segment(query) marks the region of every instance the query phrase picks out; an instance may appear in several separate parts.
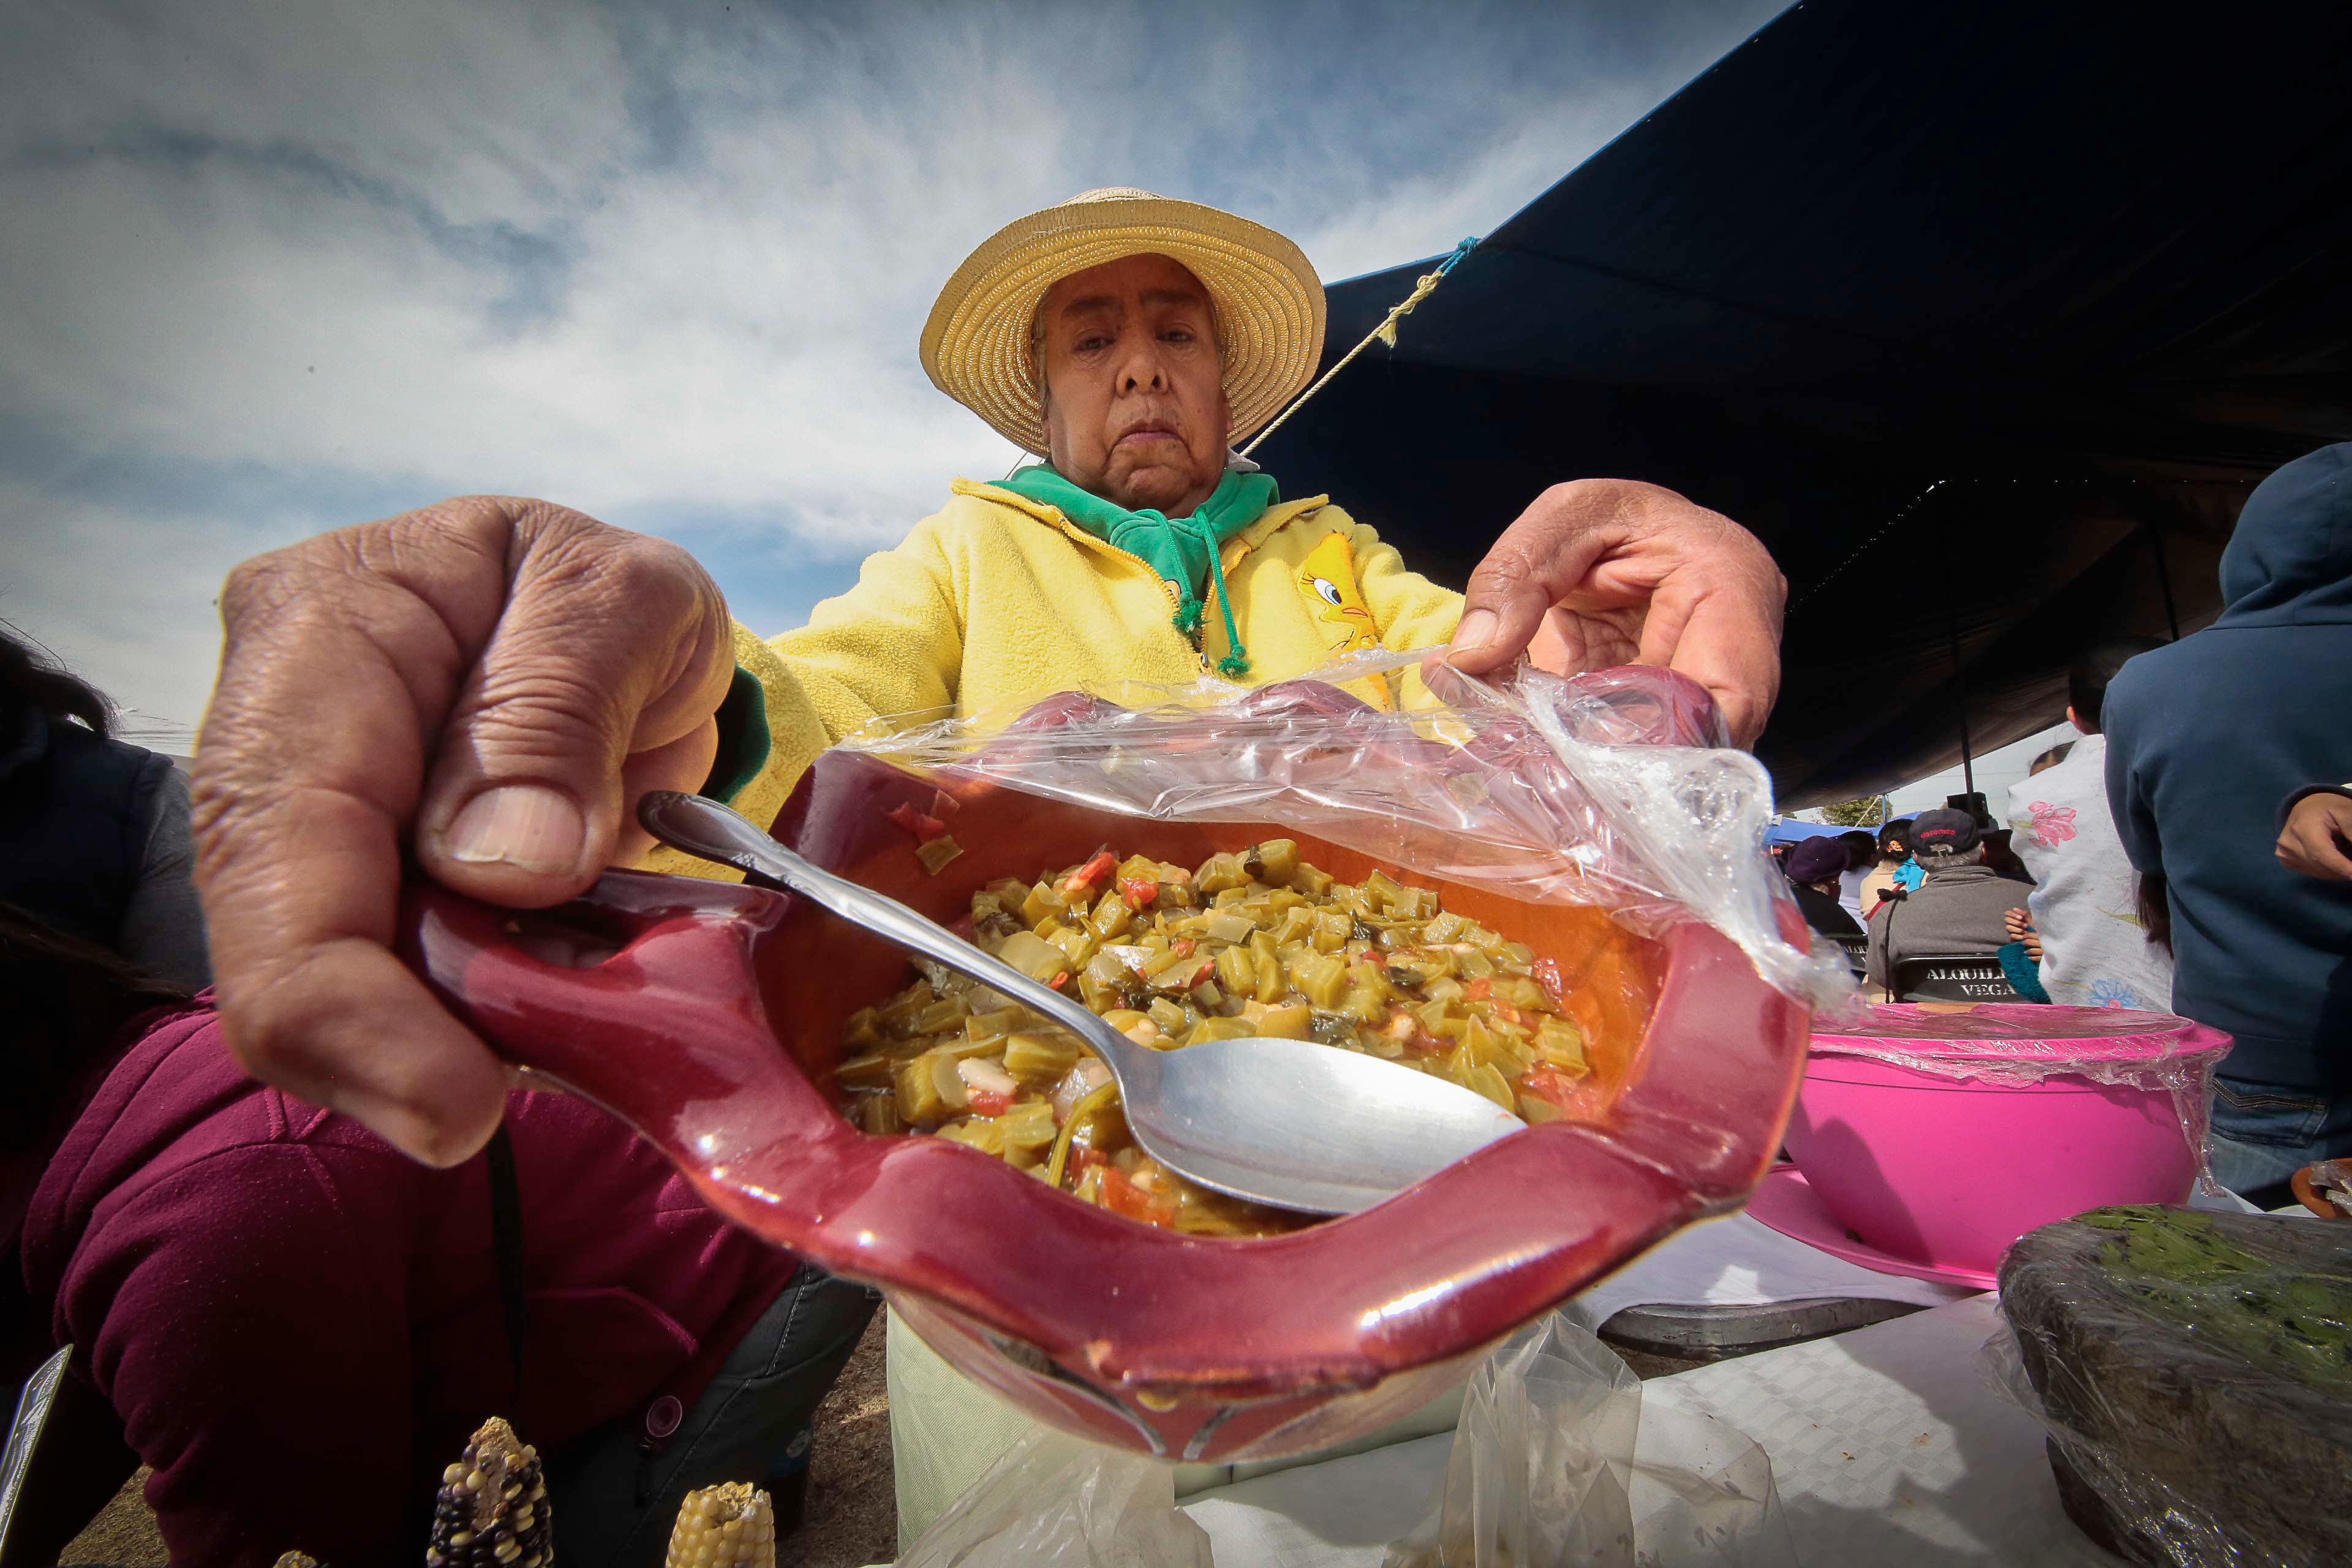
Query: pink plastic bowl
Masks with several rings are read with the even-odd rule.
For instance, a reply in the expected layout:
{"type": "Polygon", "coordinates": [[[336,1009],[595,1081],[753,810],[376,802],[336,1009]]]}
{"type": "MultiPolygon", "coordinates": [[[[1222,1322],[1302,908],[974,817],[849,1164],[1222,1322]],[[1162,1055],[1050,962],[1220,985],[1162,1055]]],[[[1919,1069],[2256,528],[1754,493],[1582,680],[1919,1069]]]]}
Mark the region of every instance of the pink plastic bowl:
{"type": "Polygon", "coordinates": [[[1944,1056],[1944,1047],[1977,1064],[1998,1059],[1999,1046],[1986,1025],[2011,1023],[2011,1034],[2033,1026],[2033,1046],[2048,1048],[2053,1032],[2107,1061],[2119,1059],[2127,1042],[2179,1067],[2199,1089],[2228,1039],[2185,1020],[2154,1015],[2055,1007],[1981,1008],[1973,1015],[1917,1015],[1914,1008],[1879,1007],[1880,1029],[1811,1050],[1785,1144],[1810,1184],[1841,1223],[1874,1248],[1927,1266],[1990,1274],[2005,1247],[2030,1229],[2107,1204],[2181,1202],[2198,1173],[2193,1130],[2185,1127],[2171,1090],[2158,1083],[2105,1083],[2060,1070],[2030,1084],[1970,1081],[1838,1049],[1839,1043],[1893,1047],[1902,1029],[1917,1028],[1922,1056],[1944,1056]],[[1931,1037],[1962,1017],[1979,1025],[1950,1042],[1931,1037]],[[2079,1019],[2058,1015],[2087,1015],[2112,1037],[2082,1034],[2079,1019]]]}

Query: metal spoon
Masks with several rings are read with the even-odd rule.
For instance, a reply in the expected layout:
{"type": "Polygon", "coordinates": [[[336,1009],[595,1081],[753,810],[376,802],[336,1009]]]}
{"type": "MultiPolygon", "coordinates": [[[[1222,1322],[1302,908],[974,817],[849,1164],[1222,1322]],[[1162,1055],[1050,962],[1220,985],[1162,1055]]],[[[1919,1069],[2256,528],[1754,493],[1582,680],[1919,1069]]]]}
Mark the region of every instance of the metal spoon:
{"type": "Polygon", "coordinates": [[[708,797],[653,791],[640,803],[639,820],[656,838],[673,847],[789,888],[845,919],[1005,994],[1081,1037],[1106,1064],[1118,1086],[1128,1125],[1140,1148],[1175,1173],[1205,1187],[1267,1205],[1317,1214],[1347,1214],[1368,1208],[1524,1125],[1518,1119],[1473,1090],[1380,1058],[1305,1041],[1256,1037],[1209,1042],[1164,1052],[1134,1044],[1083,1004],[1035,981],[896,900],[829,873],[785,848],[748,819],[708,797]]]}

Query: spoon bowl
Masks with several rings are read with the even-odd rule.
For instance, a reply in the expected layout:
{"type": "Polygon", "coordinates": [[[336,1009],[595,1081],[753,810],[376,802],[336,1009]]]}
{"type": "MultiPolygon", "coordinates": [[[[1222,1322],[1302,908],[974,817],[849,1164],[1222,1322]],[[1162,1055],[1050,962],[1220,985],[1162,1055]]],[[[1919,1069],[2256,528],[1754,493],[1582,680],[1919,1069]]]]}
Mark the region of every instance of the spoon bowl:
{"type": "Polygon", "coordinates": [[[1076,1034],[1105,1062],[1118,1086],[1129,1131],[1144,1152],[1188,1181],[1247,1201],[1316,1215],[1351,1214],[1374,1205],[1525,1125],[1518,1118],[1472,1089],[1375,1058],[1299,1040],[1244,1037],[1164,1052],[1137,1045],[1081,1003],[1029,977],[901,903],[824,870],[782,846],[751,821],[714,800],[676,792],[650,792],[640,804],[640,822],[661,843],[798,892],[843,918],[992,988],[1076,1034]]]}

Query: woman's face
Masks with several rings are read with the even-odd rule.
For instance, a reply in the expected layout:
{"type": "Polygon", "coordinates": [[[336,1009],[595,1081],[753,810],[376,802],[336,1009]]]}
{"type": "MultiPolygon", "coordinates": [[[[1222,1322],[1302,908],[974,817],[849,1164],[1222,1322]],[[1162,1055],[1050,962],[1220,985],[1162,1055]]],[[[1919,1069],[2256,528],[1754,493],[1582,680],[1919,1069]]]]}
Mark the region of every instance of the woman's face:
{"type": "Polygon", "coordinates": [[[1130,510],[1150,508],[1171,517],[1189,516],[1217,487],[1224,470],[1230,419],[1210,297],[1190,269],[1162,255],[1125,258],[1063,279],[1040,304],[1038,353],[1045,381],[1045,410],[1052,464],[1066,479],[1130,510]]]}

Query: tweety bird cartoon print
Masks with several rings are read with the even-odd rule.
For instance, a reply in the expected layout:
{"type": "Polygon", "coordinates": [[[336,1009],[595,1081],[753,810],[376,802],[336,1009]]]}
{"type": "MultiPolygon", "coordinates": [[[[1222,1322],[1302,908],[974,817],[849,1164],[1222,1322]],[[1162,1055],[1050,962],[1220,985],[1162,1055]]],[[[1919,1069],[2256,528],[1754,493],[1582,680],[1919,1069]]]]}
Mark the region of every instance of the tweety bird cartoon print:
{"type": "Polygon", "coordinates": [[[1327,629],[1334,651],[1351,652],[1376,647],[1379,634],[1358,584],[1351,544],[1344,534],[1335,531],[1327,535],[1304,561],[1296,580],[1309,610],[1327,629]]]}

